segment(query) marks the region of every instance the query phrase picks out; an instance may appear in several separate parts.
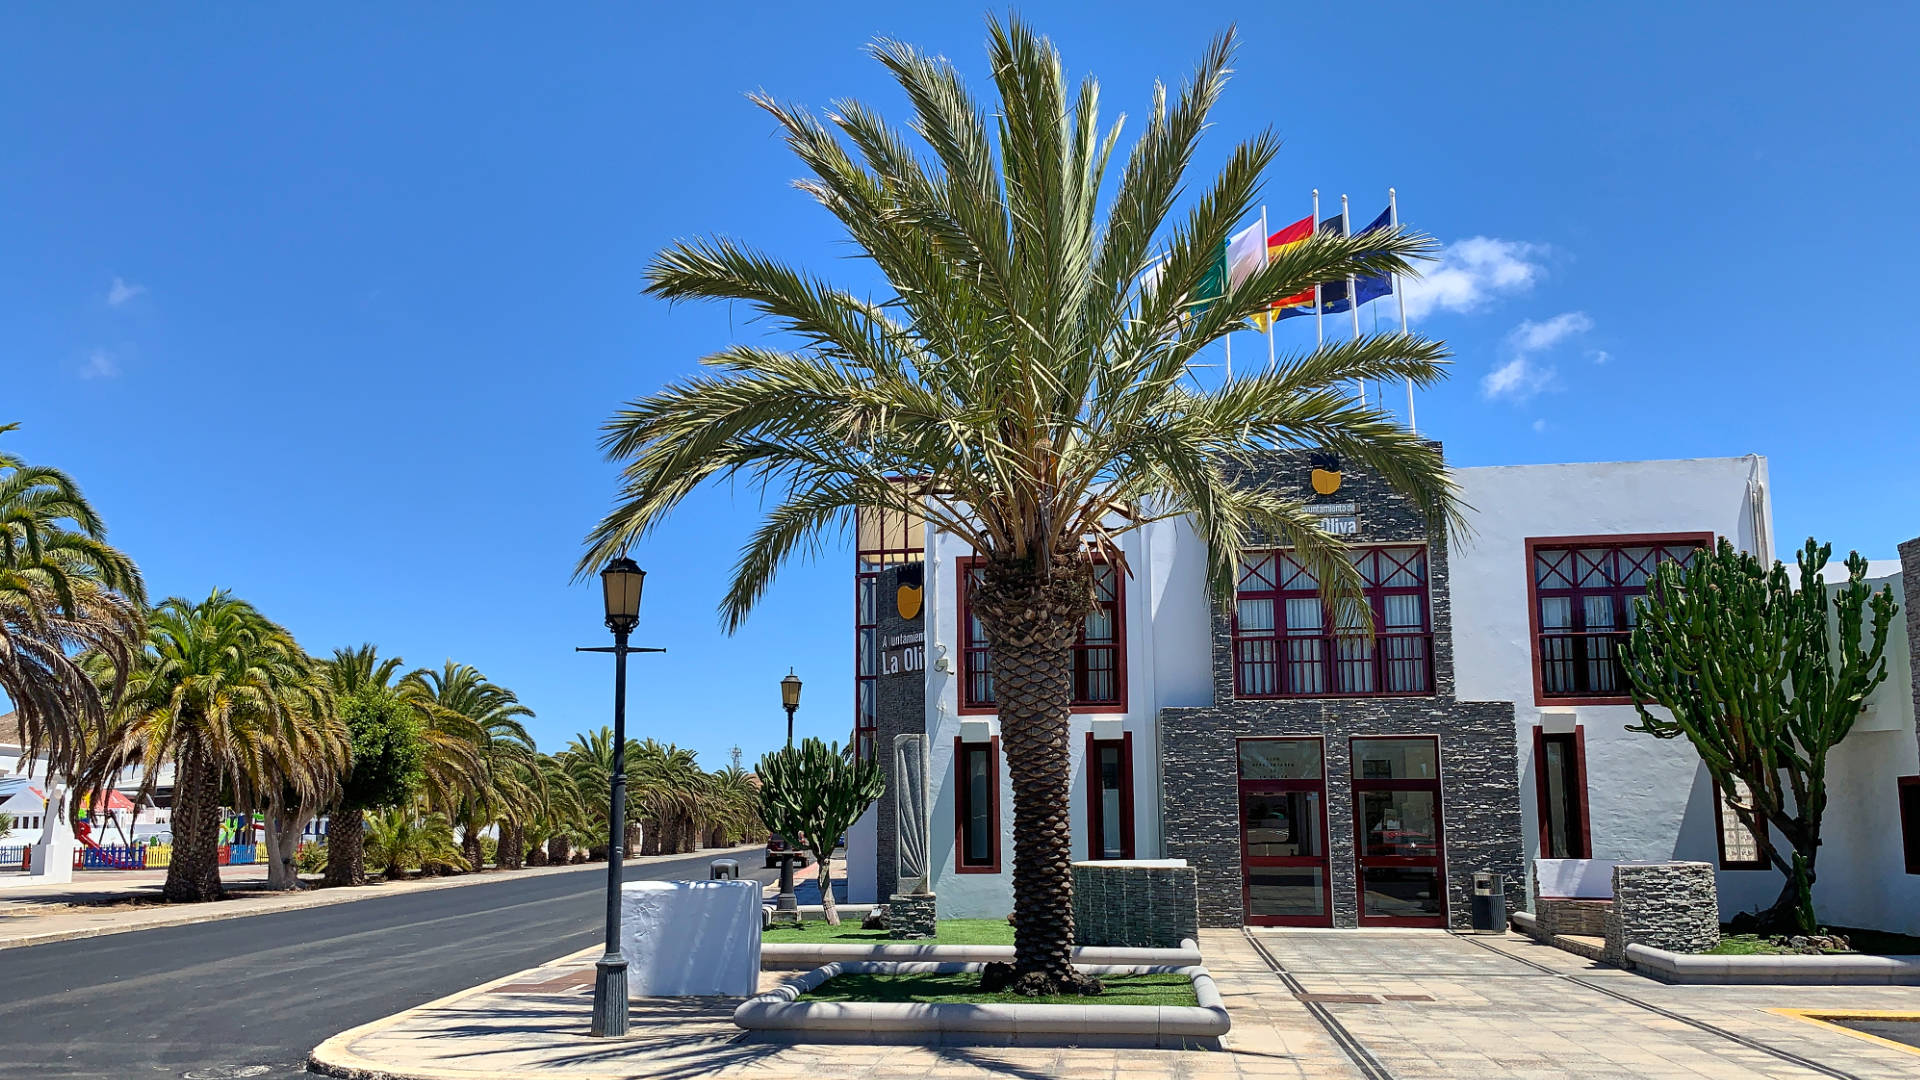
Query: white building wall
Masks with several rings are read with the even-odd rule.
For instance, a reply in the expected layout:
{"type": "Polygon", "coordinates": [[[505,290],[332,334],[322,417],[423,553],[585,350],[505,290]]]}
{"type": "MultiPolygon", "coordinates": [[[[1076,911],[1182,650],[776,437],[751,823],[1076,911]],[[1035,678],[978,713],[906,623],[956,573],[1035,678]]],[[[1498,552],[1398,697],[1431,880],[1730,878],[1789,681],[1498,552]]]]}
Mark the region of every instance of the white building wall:
{"type": "MultiPolygon", "coordinates": [[[[1718,861],[1710,783],[1697,756],[1684,740],[1664,741],[1625,730],[1637,717],[1631,705],[1563,705],[1535,701],[1527,539],[1700,531],[1726,537],[1742,549],[1770,548],[1770,509],[1765,502],[1766,461],[1759,456],[1735,458],[1455,469],[1473,535],[1453,539],[1450,555],[1458,697],[1467,700],[1513,700],[1515,704],[1524,846],[1529,859],[1539,852],[1533,734],[1545,709],[1572,711],[1584,736],[1590,838],[1595,859],[1626,861],[1681,859],[1718,861]]],[[[1736,910],[1769,875],[1755,872],[1721,872],[1723,911],[1736,910]]]]}
{"type": "MultiPolygon", "coordinates": [[[[1204,559],[1188,525],[1168,520],[1123,535],[1119,541],[1129,569],[1123,585],[1127,687],[1125,711],[1074,715],[1069,745],[1074,858],[1087,857],[1086,740],[1095,722],[1119,721],[1131,739],[1135,853],[1141,859],[1159,858],[1162,850],[1156,720],[1160,707],[1211,703],[1209,638],[1204,559]]],[[[934,535],[928,549],[925,620],[929,629],[928,710],[935,889],[942,915],[954,917],[1000,917],[1012,909],[1012,800],[1003,748],[1000,766],[1001,874],[961,873],[954,868],[956,801],[954,747],[964,721],[984,725],[994,736],[1000,733],[996,716],[959,714],[959,638],[957,593],[959,560],[972,554],[970,546],[949,536],[934,535]]]]}

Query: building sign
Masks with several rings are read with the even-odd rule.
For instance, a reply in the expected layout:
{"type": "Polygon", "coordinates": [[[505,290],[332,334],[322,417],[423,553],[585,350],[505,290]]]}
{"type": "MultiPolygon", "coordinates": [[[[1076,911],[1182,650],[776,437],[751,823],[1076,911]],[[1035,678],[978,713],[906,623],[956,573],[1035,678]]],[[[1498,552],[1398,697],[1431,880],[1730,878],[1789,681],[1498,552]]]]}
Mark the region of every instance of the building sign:
{"type": "Polygon", "coordinates": [[[925,666],[925,635],[923,630],[905,633],[888,635],[883,639],[880,657],[879,675],[883,677],[924,672],[925,666]]]}
{"type": "Polygon", "coordinates": [[[1351,536],[1357,534],[1357,504],[1349,503],[1310,504],[1307,509],[1317,517],[1319,530],[1333,536],[1351,536]]]}
{"type": "Polygon", "coordinates": [[[900,566],[897,575],[896,603],[899,616],[906,620],[916,619],[922,611],[924,592],[924,563],[913,563],[900,566]]]}
{"type": "Polygon", "coordinates": [[[1329,452],[1316,452],[1309,457],[1311,487],[1319,496],[1328,496],[1337,492],[1342,484],[1341,464],[1337,456],[1329,452]]]}

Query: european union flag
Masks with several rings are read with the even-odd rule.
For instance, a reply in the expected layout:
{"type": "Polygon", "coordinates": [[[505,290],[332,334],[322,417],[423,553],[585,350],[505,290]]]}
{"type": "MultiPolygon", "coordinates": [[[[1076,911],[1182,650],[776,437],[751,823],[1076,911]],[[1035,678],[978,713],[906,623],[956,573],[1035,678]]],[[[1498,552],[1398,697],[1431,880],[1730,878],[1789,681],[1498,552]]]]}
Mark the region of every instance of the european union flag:
{"type": "MultiPolygon", "coordinates": [[[[1391,275],[1362,276],[1355,282],[1355,291],[1361,305],[1376,299],[1393,293],[1393,279],[1391,275]]],[[[1391,225],[1392,209],[1384,210],[1367,226],[1361,231],[1360,235],[1386,229],[1391,225]]]]}
{"type": "MultiPolygon", "coordinates": [[[[1346,279],[1322,284],[1320,288],[1320,309],[1322,313],[1335,313],[1347,311],[1349,306],[1346,279]]],[[[1319,223],[1319,231],[1343,236],[1347,235],[1346,214],[1342,214],[1323,220],[1319,223]]]]}

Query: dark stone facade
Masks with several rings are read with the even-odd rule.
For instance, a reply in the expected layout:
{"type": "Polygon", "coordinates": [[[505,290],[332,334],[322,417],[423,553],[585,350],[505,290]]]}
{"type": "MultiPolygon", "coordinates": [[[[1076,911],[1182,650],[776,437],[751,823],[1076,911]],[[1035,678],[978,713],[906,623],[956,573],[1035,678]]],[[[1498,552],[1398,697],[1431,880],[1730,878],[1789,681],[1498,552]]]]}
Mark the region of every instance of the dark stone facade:
{"type": "Polygon", "coordinates": [[[1213,707],[1164,709],[1159,716],[1163,805],[1179,810],[1165,814],[1165,856],[1185,859],[1197,870],[1201,923],[1208,926],[1234,926],[1243,922],[1237,738],[1320,735],[1325,741],[1324,766],[1332,917],[1335,926],[1357,926],[1358,896],[1349,739],[1355,736],[1438,736],[1440,749],[1441,817],[1444,834],[1448,921],[1455,928],[1470,927],[1470,879],[1476,870],[1506,874],[1509,910],[1517,910],[1524,881],[1514,703],[1465,702],[1455,699],[1446,527],[1428,523],[1417,507],[1371,472],[1348,465],[1341,469],[1341,488],[1331,496],[1317,495],[1310,486],[1311,464],[1306,453],[1273,453],[1235,462],[1235,480],[1321,505],[1353,503],[1352,545],[1426,542],[1434,691],[1431,695],[1237,700],[1234,693],[1230,608],[1216,600],[1212,623],[1213,707]]]}
{"type": "MultiPolygon", "coordinates": [[[[1903,572],[1901,601],[1908,637],[1909,655],[1906,659],[1912,673],[1912,692],[1916,710],[1916,740],[1920,740],[1920,536],[1897,545],[1903,572]]],[[[1889,664],[1898,664],[1902,658],[1888,657],[1889,664]]]]}
{"type": "Polygon", "coordinates": [[[1702,862],[1672,862],[1645,864],[1621,864],[1613,867],[1613,902],[1606,915],[1603,960],[1618,964],[1624,959],[1627,945],[1639,944],[1678,953],[1705,953],[1721,942],[1715,866],[1702,862]]]}
{"type": "MultiPolygon", "coordinates": [[[[926,734],[926,677],[923,663],[919,668],[888,673],[884,666],[876,682],[876,730],[875,753],[887,780],[887,788],[876,805],[876,855],[877,897],[890,897],[898,890],[897,819],[893,776],[894,738],[901,734],[926,734]]],[[[925,632],[924,605],[911,620],[900,616],[897,595],[901,567],[893,567],[878,574],[879,586],[878,638],[881,654],[886,654],[885,642],[925,632]]],[[[924,661],[925,650],[923,641],[920,655],[924,661]]]]}

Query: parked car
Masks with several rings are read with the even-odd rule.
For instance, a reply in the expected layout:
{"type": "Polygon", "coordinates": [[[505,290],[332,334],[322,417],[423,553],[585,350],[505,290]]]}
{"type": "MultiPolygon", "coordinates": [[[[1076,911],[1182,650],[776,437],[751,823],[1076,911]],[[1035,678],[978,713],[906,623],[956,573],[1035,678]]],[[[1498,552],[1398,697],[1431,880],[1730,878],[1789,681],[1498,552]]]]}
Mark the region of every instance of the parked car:
{"type": "Polygon", "coordinates": [[[807,864],[809,856],[805,849],[791,844],[778,833],[770,833],[767,844],[767,853],[765,867],[771,869],[779,866],[778,855],[790,852],[798,856],[795,869],[803,869],[807,864]]]}

